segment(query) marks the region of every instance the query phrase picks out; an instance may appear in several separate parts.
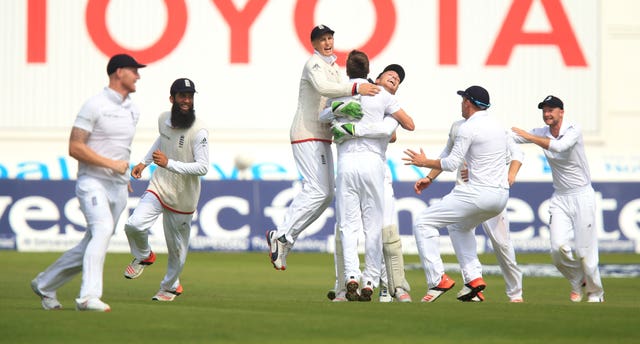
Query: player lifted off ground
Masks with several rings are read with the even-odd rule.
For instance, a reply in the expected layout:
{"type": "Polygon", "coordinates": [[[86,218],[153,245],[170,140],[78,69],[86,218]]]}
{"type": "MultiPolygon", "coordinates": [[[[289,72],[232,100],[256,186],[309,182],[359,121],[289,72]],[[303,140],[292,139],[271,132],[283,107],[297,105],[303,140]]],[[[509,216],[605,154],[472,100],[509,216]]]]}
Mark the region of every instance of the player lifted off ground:
{"type": "Polygon", "coordinates": [[[551,168],[554,191],[550,201],[549,211],[550,215],[549,223],[550,231],[551,255],[555,266],[571,284],[570,301],[579,302],[583,299],[583,286],[587,296],[587,302],[604,302],[604,292],[599,270],[598,242],[595,215],[595,193],[592,187],[589,167],[584,148],[583,137],[579,126],[563,121],[564,113],[564,103],[557,97],[550,95],[538,104],[545,126],[527,131],[514,127],[513,132],[517,134],[516,140],[518,143],[531,142],[542,148],[551,168]]]}
{"type": "Polygon", "coordinates": [[[129,167],[130,148],[140,114],[129,94],[136,91],[136,83],[139,78],[138,68],[146,67],[129,55],[121,54],[112,57],[107,66],[109,84],[103,91],[86,101],[75,119],[69,140],[69,154],[78,161],[78,175],[76,185],[76,195],[87,224],[85,235],[78,245],[70,249],[31,282],[32,289],[41,299],[43,308],[47,310],[63,308],[56,295],[56,290],[69,281],[77,274],[82,272],[82,281],[79,295],[76,301],[76,310],[109,312],[112,308],[101,300],[103,289],[103,268],[109,242],[128,199],[128,177],[126,173],[129,167]]]}
{"type": "Polygon", "coordinates": [[[333,199],[335,187],[333,157],[331,148],[332,136],[329,125],[319,122],[319,114],[325,106],[327,97],[337,97],[355,95],[376,95],[380,89],[375,85],[366,83],[342,82],[334,53],[334,31],[324,25],[317,25],[311,32],[310,39],[315,52],[304,65],[299,86],[298,105],[290,131],[290,137],[294,159],[302,180],[302,188],[289,205],[282,222],[276,230],[270,230],[265,233],[270,250],[270,261],[276,270],[286,270],[286,257],[300,234],[304,230],[324,212],[333,199]]]}
{"type": "MultiPolygon", "coordinates": [[[[450,237],[461,268],[465,273],[468,281],[457,295],[460,301],[469,301],[476,297],[487,286],[482,277],[482,268],[478,258],[474,230],[476,226],[502,212],[506,205],[509,195],[509,189],[506,162],[508,158],[508,138],[505,129],[485,111],[490,105],[489,93],[481,86],[472,86],[463,91],[457,91],[462,98],[461,105],[462,116],[466,121],[461,124],[450,154],[440,159],[428,159],[421,148],[419,153],[409,149],[405,150],[407,164],[447,171],[455,171],[465,160],[469,168],[469,182],[462,185],[456,185],[450,193],[443,197],[441,201],[432,204],[415,219],[414,232],[419,254],[429,289],[421,301],[432,302],[456,284],[445,273],[441,258],[433,259],[431,252],[439,252],[439,228],[448,227],[450,232],[459,231],[450,237]]],[[[432,181],[425,177],[416,182],[414,189],[418,195],[432,181]]]]}
{"type": "MultiPolygon", "coordinates": [[[[346,291],[345,298],[350,301],[371,301],[371,296],[380,279],[382,256],[382,236],[384,193],[384,168],[386,161],[385,151],[392,135],[398,125],[396,118],[408,126],[413,126],[413,121],[400,107],[394,96],[383,89],[378,95],[371,97],[363,97],[359,99],[363,116],[358,123],[364,126],[369,125],[382,124],[386,114],[391,116],[394,124],[385,135],[376,138],[356,137],[346,140],[337,140],[338,162],[336,185],[337,233],[341,238],[343,263],[337,261],[337,265],[344,264],[344,276],[346,291]],[[361,273],[358,254],[358,235],[364,230],[365,244],[365,268],[361,273]],[[358,290],[361,284],[363,289],[358,290]]],[[[347,73],[353,82],[367,83],[366,77],[369,70],[369,62],[367,56],[362,52],[354,50],[349,55],[347,62],[347,73]]],[[[336,98],[328,101],[334,111],[329,114],[344,112],[340,108],[341,104],[353,105],[351,97],[336,98]]],[[[333,116],[325,117],[325,111],[321,116],[321,120],[331,120],[333,116]]],[[[345,121],[341,117],[336,121],[345,121]]]]}
{"type": "Polygon", "coordinates": [[[208,132],[205,125],[195,116],[194,103],[195,85],[190,79],[181,78],[174,81],[170,88],[171,111],[163,112],[158,119],[158,137],[141,162],[134,167],[131,176],[139,180],[143,171],[149,164],[154,163],[158,166],[153,173],[147,189],[124,227],[134,259],[125,269],[124,276],[129,279],[139,278],[146,266],[154,263],[156,256],[148,242],[149,230],[161,214],[168,253],[167,271],[160,285],[160,289],[151,299],[159,301],[172,301],[184,291],[179,278],[184,267],[188,252],[192,217],[197,207],[201,189],[200,177],[207,174],[209,163],[208,132]]]}
{"type": "MultiPolygon", "coordinates": [[[[395,209],[395,201],[390,167],[385,163],[384,186],[383,222],[382,240],[383,246],[384,268],[381,272],[381,278],[379,302],[392,302],[394,297],[401,302],[411,302],[410,292],[410,286],[405,277],[404,264],[401,242],[395,209]]],[[[382,123],[360,123],[356,127],[355,123],[339,123],[333,128],[347,139],[353,137],[368,137],[372,138],[387,136],[389,131],[397,126],[397,120],[385,117],[382,123]],[[349,132],[345,128],[351,129],[349,132]]],[[[405,77],[404,68],[397,64],[389,64],[377,77],[375,83],[383,87],[394,96],[405,77]]],[[[338,302],[346,300],[343,273],[344,269],[342,255],[342,243],[339,235],[335,235],[336,243],[335,257],[336,281],[334,288],[327,295],[329,299],[338,302]]],[[[407,116],[409,120],[400,122],[401,127],[412,132],[415,127],[411,118],[407,116]]],[[[395,142],[396,134],[394,130],[390,142],[395,142]]]]}
{"type": "MultiPolygon", "coordinates": [[[[509,298],[510,302],[517,303],[523,302],[522,273],[516,261],[515,251],[510,238],[508,214],[506,207],[499,215],[483,222],[481,226],[490,240],[505,281],[505,285],[506,293],[509,298]]],[[[510,158],[510,165],[508,175],[509,186],[512,186],[522,163],[524,155],[512,138],[508,139],[510,158]]],[[[450,129],[449,136],[446,146],[440,156],[445,158],[451,151],[460,125],[465,122],[464,118],[453,123],[450,129]]],[[[469,171],[465,163],[458,168],[457,184],[463,184],[468,182],[469,171]]],[[[428,174],[425,181],[425,189],[429,187],[442,171],[437,169],[432,169],[428,174]]],[[[484,295],[479,291],[477,297],[469,300],[479,302],[484,301],[484,295]]],[[[439,252],[428,252],[431,256],[430,260],[436,260],[440,259],[439,252]]],[[[468,283],[465,272],[462,271],[464,283],[468,283]]],[[[450,235],[456,235],[457,231],[449,230],[450,235]]],[[[448,288],[444,284],[443,289],[448,288]]],[[[448,277],[443,280],[448,280],[448,277]]]]}

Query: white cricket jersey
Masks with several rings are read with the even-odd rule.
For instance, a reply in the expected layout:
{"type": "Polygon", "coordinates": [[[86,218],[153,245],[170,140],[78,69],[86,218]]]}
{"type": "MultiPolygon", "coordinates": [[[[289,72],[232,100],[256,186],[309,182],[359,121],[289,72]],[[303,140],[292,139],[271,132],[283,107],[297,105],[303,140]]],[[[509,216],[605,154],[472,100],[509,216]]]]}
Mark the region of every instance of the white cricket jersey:
{"type": "MultiPolygon", "coordinates": [[[[123,100],[122,95],[106,86],[101,92],[87,100],[81,108],[72,126],[90,132],[86,145],[99,155],[116,160],[130,161],[130,147],[133,139],[140,114],[139,110],[129,95],[123,100]]],[[[84,163],[78,161],[78,177],[85,175],[102,179],[115,180],[125,183],[129,182],[129,173],[119,174],[110,169],[84,163]]]]}
{"type": "MultiPolygon", "coordinates": [[[[382,124],[386,114],[393,114],[401,109],[396,97],[382,88],[379,93],[374,96],[364,96],[360,97],[361,106],[363,113],[363,117],[357,122],[356,126],[367,126],[375,124],[382,124]]],[[[393,129],[386,136],[374,137],[356,137],[352,139],[346,140],[337,145],[337,151],[339,155],[347,153],[372,152],[378,154],[382,160],[386,160],[386,151],[393,129]]],[[[369,81],[364,79],[353,79],[358,83],[365,83],[369,81]]],[[[395,127],[399,124],[394,119],[395,127]]]]}
{"type": "Polygon", "coordinates": [[[508,190],[508,138],[505,129],[492,117],[485,111],[477,111],[471,117],[460,124],[450,153],[441,159],[441,166],[443,171],[455,171],[465,160],[469,171],[469,185],[503,188],[508,190]]]}
{"type": "Polygon", "coordinates": [[[314,140],[329,142],[333,141],[329,124],[319,122],[319,115],[325,105],[327,98],[332,98],[351,95],[353,88],[353,83],[341,83],[340,72],[334,58],[326,58],[315,52],[306,63],[303,69],[299,86],[298,105],[290,130],[290,139],[292,143],[314,140]]]}
{"type": "Polygon", "coordinates": [[[152,155],[154,150],[159,149],[166,155],[169,160],[166,168],[158,167],[153,174],[148,189],[156,195],[165,208],[178,213],[193,213],[196,209],[201,189],[200,177],[207,173],[209,162],[207,132],[202,122],[197,119],[190,128],[172,128],[170,120],[171,112],[163,112],[158,119],[158,126],[160,135],[154,144],[150,149],[142,162],[147,165],[153,161],[152,155]]]}
{"type": "MultiPolygon", "coordinates": [[[[517,145],[514,137],[507,132],[508,140],[507,138],[508,149],[508,153],[506,164],[509,165],[513,160],[523,162],[524,157],[524,153],[517,145]]],[[[440,155],[440,158],[443,158],[449,155],[453,146],[460,125],[466,121],[466,119],[461,119],[453,123],[450,129],[447,143],[440,155]]],[[[460,174],[461,170],[467,168],[464,161],[459,167],[458,170],[456,182],[457,184],[461,184],[465,182],[460,174]]]]}
{"type": "MultiPolygon", "coordinates": [[[[542,149],[551,169],[554,189],[561,192],[568,191],[586,186],[591,185],[590,171],[585,152],[583,138],[580,127],[574,124],[563,122],[559,134],[557,138],[552,135],[548,126],[533,129],[529,132],[536,136],[550,138],[549,149],[542,149]]],[[[528,143],[529,141],[519,136],[514,136],[517,143],[528,143]]]]}

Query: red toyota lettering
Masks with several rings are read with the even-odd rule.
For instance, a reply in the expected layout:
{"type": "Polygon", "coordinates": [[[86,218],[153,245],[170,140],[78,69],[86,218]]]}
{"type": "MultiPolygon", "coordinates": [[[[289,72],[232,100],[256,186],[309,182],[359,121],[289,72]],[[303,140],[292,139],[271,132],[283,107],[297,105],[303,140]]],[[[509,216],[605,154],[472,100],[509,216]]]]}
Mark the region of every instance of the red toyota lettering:
{"type": "Polygon", "coordinates": [[[516,45],[552,45],[557,46],[561,53],[565,65],[576,67],[586,67],[587,63],[560,0],[541,0],[545,12],[551,27],[551,32],[524,32],[523,27],[528,14],[531,8],[533,0],[514,0],[488,57],[486,65],[506,65],[516,45]]]}
{"type": "Polygon", "coordinates": [[[106,20],[106,11],[110,0],[89,0],[87,4],[86,13],[86,24],[89,35],[98,49],[108,57],[117,53],[127,53],[133,55],[139,60],[144,63],[150,63],[161,59],[174,50],[182,38],[186,29],[187,19],[187,9],[184,0],[164,0],[167,12],[167,24],[163,33],[159,39],[149,47],[137,50],[127,49],[114,40],[108,30],[106,20]]]}

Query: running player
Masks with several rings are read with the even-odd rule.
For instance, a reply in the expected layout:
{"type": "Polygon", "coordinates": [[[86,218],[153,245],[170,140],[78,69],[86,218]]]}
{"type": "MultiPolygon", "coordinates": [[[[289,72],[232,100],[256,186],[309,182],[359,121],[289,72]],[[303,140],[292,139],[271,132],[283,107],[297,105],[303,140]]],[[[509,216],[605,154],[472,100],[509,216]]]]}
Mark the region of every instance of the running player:
{"type": "Polygon", "coordinates": [[[195,86],[192,80],[180,77],[171,84],[169,101],[173,104],[171,110],[161,114],[158,119],[158,130],[160,134],[141,162],[134,167],[131,176],[139,180],[143,171],[149,164],[154,163],[159,167],[153,173],[147,189],[125,225],[125,230],[134,259],[125,269],[124,276],[129,279],[139,278],[145,267],[155,262],[156,257],[148,242],[149,230],[161,214],[168,253],[167,271],[160,285],[160,289],[151,299],[158,301],[172,301],[184,291],[179,279],[188,254],[192,218],[199,200],[201,188],[200,177],[207,174],[209,163],[208,132],[203,122],[196,118],[194,107],[195,86]]]}
{"type": "Polygon", "coordinates": [[[107,65],[107,73],[109,77],[109,85],[102,91],[85,102],[77,116],[72,128],[69,140],[69,154],[78,161],[78,176],[76,184],[76,194],[87,224],[86,232],[80,243],[66,252],[44,271],[31,281],[32,290],[41,298],[43,308],[47,310],[63,308],[56,295],[56,290],[69,281],[77,274],[82,272],[82,280],[79,296],[76,300],[76,310],[109,312],[112,308],[101,300],[103,289],[103,271],[107,248],[121,214],[127,204],[129,179],[126,173],[129,168],[130,148],[140,114],[129,94],[136,92],[136,83],[140,78],[138,68],[146,67],[127,54],[119,54],[112,56],[107,65]]]}
{"type": "Polygon", "coordinates": [[[542,116],[545,126],[527,131],[514,127],[513,132],[517,134],[516,142],[520,143],[531,142],[542,148],[551,168],[554,192],[551,198],[549,210],[550,216],[549,222],[550,232],[551,254],[554,264],[564,277],[568,279],[571,286],[570,301],[579,302],[583,300],[583,288],[586,293],[588,302],[604,302],[604,291],[599,270],[598,242],[595,218],[595,193],[591,183],[590,171],[584,148],[583,137],[579,126],[563,121],[564,107],[562,100],[550,94],[537,107],[542,110],[542,116]]]}

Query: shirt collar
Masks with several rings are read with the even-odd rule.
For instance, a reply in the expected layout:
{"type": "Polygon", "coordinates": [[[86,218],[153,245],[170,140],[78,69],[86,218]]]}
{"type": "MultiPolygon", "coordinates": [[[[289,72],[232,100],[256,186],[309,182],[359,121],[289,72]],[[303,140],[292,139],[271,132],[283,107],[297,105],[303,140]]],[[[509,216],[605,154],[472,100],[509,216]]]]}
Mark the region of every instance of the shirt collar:
{"type": "Polygon", "coordinates": [[[320,57],[323,60],[330,65],[333,65],[337,59],[337,56],[334,54],[330,56],[325,56],[323,55],[318,51],[314,49],[314,53],[320,57]]]}

